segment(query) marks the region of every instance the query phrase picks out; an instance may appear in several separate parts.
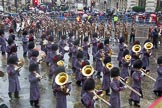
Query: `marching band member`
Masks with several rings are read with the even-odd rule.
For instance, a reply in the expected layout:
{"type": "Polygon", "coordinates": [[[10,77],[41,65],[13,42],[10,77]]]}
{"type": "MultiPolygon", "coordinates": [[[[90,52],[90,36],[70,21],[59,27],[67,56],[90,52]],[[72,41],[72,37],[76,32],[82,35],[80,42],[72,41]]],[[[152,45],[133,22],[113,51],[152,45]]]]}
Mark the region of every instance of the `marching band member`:
{"type": "Polygon", "coordinates": [[[63,55],[63,58],[65,53],[64,47],[66,46],[66,35],[62,35],[64,36],[61,36],[61,40],[58,42],[59,52],[60,53],[63,55]]]}
{"type": "Polygon", "coordinates": [[[30,43],[29,41],[28,48],[28,59],[30,59],[32,55],[32,50],[34,49],[35,45],[33,41],[31,41],[30,43]]]}
{"type": "Polygon", "coordinates": [[[72,53],[71,51],[72,55],[72,68],[73,72],[75,72],[75,68],[74,65],[77,58],[78,48],[79,44],[79,40],[75,40],[74,42],[74,46],[72,48],[72,53]]]}
{"type": "Polygon", "coordinates": [[[123,51],[123,55],[121,63],[121,71],[120,75],[124,80],[125,78],[125,82],[129,76],[129,72],[128,71],[130,63],[130,60],[126,60],[128,59],[124,57],[127,55],[129,55],[129,51],[130,50],[126,49],[123,51]]]}
{"type": "MultiPolygon", "coordinates": [[[[9,29],[9,38],[10,38],[14,39],[12,40],[15,41],[14,29],[13,31],[13,29],[9,29]]],[[[15,43],[16,42],[14,42],[14,43],[15,43]]]]}
{"type": "Polygon", "coordinates": [[[110,87],[112,91],[110,95],[110,102],[111,106],[108,107],[111,108],[121,108],[120,101],[120,91],[124,90],[124,89],[128,87],[126,86],[121,86],[120,83],[119,79],[120,81],[119,75],[120,77],[120,72],[118,67],[113,67],[111,70],[111,77],[113,78],[110,84],[110,87]]]}
{"type": "Polygon", "coordinates": [[[72,54],[72,48],[74,40],[73,37],[73,32],[71,32],[67,35],[69,35],[68,41],[67,42],[69,46],[69,54],[68,54],[71,60],[72,54]]]}
{"type": "MultiPolygon", "coordinates": [[[[141,80],[142,82],[143,75],[141,71],[142,65],[142,61],[139,59],[135,61],[133,65],[134,71],[132,75],[133,80],[132,84],[132,88],[134,89],[142,95],[141,98],[143,97],[142,93],[141,84],[141,80]]],[[[135,93],[131,91],[129,102],[129,103],[131,106],[133,101],[134,102],[134,106],[140,107],[139,102],[140,104],[140,96],[135,93]]]]}
{"type": "Polygon", "coordinates": [[[95,60],[95,55],[97,52],[97,47],[98,43],[97,38],[97,33],[95,33],[97,32],[93,33],[92,45],[92,49],[93,61],[95,60]]]}
{"type": "Polygon", "coordinates": [[[124,37],[120,37],[119,40],[119,51],[117,60],[119,61],[119,67],[121,67],[121,66],[122,62],[121,64],[124,48],[125,50],[124,41],[125,43],[124,37]]]}
{"type": "Polygon", "coordinates": [[[84,41],[82,45],[83,49],[83,59],[85,60],[89,60],[90,58],[88,51],[88,49],[90,46],[88,43],[88,39],[89,37],[88,36],[83,38],[85,39],[82,41],[84,41]]]}
{"type": "Polygon", "coordinates": [[[95,83],[94,79],[90,78],[89,78],[84,82],[84,86],[82,87],[84,87],[84,91],[85,91],[81,98],[81,101],[85,108],[95,108],[94,104],[96,99],[98,98],[94,95],[94,93],[93,92],[95,88],[95,83]]]}
{"type": "Polygon", "coordinates": [[[103,49],[104,47],[103,43],[100,43],[98,46],[98,51],[95,56],[96,62],[96,66],[95,66],[97,73],[97,77],[100,78],[102,77],[100,73],[102,72],[103,68],[103,64],[102,63],[104,59],[105,56],[104,53],[103,49]]]}
{"type": "Polygon", "coordinates": [[[41,80],[41,76],[37,73],[37,64],[30,64],[29,67],[30,76],[29,74],[30,91],[30,105],[32,106],[36,106],[34,107],[39,108],[39,102],[40,96],[40,92],[39,88],[40,90],[39,81],[41,80]]]}
{"type": "Polygon", "coordinates": [[[15,45],[13,39],[12,38],[8,38],[7,43],[8,41],[8,44],[6,48],[7,56],[8,58],[10,56],[11,52],[11,47],[15,45]]]}
{"type": "Polygon", "coordinates": [[[46,46],[46,61],[47,65],[49,65],[50,59],[50,55],[52,43],[54,39],[52,36],[49,36],[48,39],[48,44],[46,46]]]}
{"type": "MultiPolygon", "coordinates": [[[[49,79],[51,79],[52,77],[54,78],[57,75],[59,71],[62,71],[63,72],[65,71],[65,67],[64,67],[63,59],[61,55],[55,55],[55,56],[54,55],[52,59],[53,59],[53,63],[50,65],[50,73],[49,73],[49,79]],[[54,76],[54,77],[53,76],[54,76]]],[[[54,80],[53,80],[54,81],[54,80]]],[[[54,82],[53,83],[54,83],[54,82]]]]}
{"type": "MultiPolygon", "coordinates": [[[[82,74],[82,80],[81,81],[82,85],[81,92],[81,97],[83,95],[85,91],[84,90],[84,82],[86,81],[87,77],[82,74]]],[[[88,60],[84,60],[82,63],[82,70],[84,66],[89,65],[90,65],[89,61],[88,60]]]]}
{"type": "Polygon", "coordinates": [[[102,85],[102,89],[106,91],[106,95],[111,95],[109,94],[110,90],[110,81],[111,83],[110,74],[110,68],[109,70],[107,66],[106,68],[106,64],[111,62],[111,58],[112,57],[108,56],[106,58],[105,56],[104,63],[105,66],[103,68],[103,78],[102,85]]]}
{"type": "Polygon", "coordinates": [[[40,73],[39,66],[39,65],[41,61],[37,59],[37,58],[39,54],[39,50],[38,52],[35,48],[34,50],[33,48],[32,53],[29,63],[30,61],[30,64],[36,64],[36,68],[37,68],[36,72],[39,73],[40,73]]]}
{"type": "Polygon", "coordinates": [[[42,34],[40,43],[41,49],[42,51],[46,52],[46,46],[48,42],[46,39],[46,35],[44,34],[42,34]],[[45,44],[45,42],[46,42],[46,43],[45,44]]]}
{"type": "MultiPolygon", "coordinates": [[[[130,73],[131,77],[134,71],[133,65],[136,60],[140,59],[141,55],[141,50],[139,53],[135,53],[132,49],[130,53],[131,57],[131,63],[130,70],[131,70],[130,73]]],[[[135,41],[132,47],[135,45],[140,45],[140,41],[135,41]]]]}
{"type": "MultiPolygon", "coordinates": [[[[152,52],[150,48],[149,50],[145,48],[142,49],[142,55],[143,53],[142,58],[143,69],[147,69],[149,66],[149,57],[150,57],[152,52]]],[[[152,42],[149,40],[147,40],[143,43],[146,44],[148,42],[152,42]]]]}
{"type": "Polygon", "coordinates": [[[159,58],[158,56],[157,63],[158,65],[157,70],[158,76],[155,83],[154,88],[154,92],[156,96],[162,96],[162,83],[161,85],[162,79],[162,56],[160,56],[159,58]]]}
{"type": "Polygon", "coordinates": [[[82,73],[81,72],[82,67],[83,55],[83,51],[78,51],[77,58],[74,65],[75,69],[75,74],[76,84],[79,86],[81,86],[82,73]]]}
{"type": "Polygon", "coordinates": [[[17,59],[16,63],[17,62],[18,62],[17,50],[17,46],[15,45],[13,45],[12,47],[11,45],[10,54],[9,56],[15,56],[17,59]]]}
{"type": "Polygon", "coordinates": [[[52,59],[56,54],[57,56],[58,45],[55,43],[56,44],[52,44],[51,49],[51,51],[49,53],[49,64],[50,66],[53,62],[52,63],[52,59]]]}
{"type": "Polygon", "coordinates": [[[12,95],[13,92],[15,96],[15,98],[19,98],[19,96],[20,86],[18,77],[19,75],[19,70],[15,67],[17,67],[17,58],[14,56],[10,56],[7,61],[8,63],[7,70],[9,82],[9,86],[8,90],[9,90],[8,94],[11,99],[13,98],[12,95]]]}
{"type": "MultiPolygon", "coordinates": [[[[53,91],[56,98],[56,107],[54,108],[67,108],[67,97],[66,99],[67,95],[70,95],[71,88],[71,84],[70,86],[71,83],[68,83],[68,82],[63,85],[59,85],[55,82],[54,81],[53,87],[53,91]]],[[[62,70],[58,70],[58,73],[55,75],[58,75],[61,71],[62,73],[62,70]]]]}
{"type": "Polygon", "coordinates": [[[34,30],[32,28],[29,33],[29,41],[30,41],[34,41],[35,37],[34,34],[34,30]],[[31,39],[32,40],[30,40],[30,39],[31,39]]]}
{"type": "Polygon", "coordinates": [[[108,57],[112,55],[112,50],[109,45],[109,39],[105,39],[104,42],[105,47],[104,45],[104,47],[105,57],[108,57]]]}
{"type": "Polygon", "coordinates": [[[25,58],[27,53],[28,47],[27,46],[28,44],[27,33],[26,29],[24,32],[23,30],[22,36],[23,34],[22,41],[23,51],[23,55],[25,58]]]}
{"type": "Polygon", "coordinates": [[[4,30],[0,29],[0,42],[2,55],[5,55],[6,49],[6,40],[4,34],[4,30]]]}
{"type": "Polygon", "coordinates": [[[49,79],[50,81],[54,73],[55,67],[56,69],[56,63],[55,65],[56,58],[54,58],[57,54],[57,52],[56,52],[58,48],[58,45],[57,44],[53,44],[51,49],[53,50],[50,52],[50,60],[49,67],[50,65],[49,75],[49,79]]]}

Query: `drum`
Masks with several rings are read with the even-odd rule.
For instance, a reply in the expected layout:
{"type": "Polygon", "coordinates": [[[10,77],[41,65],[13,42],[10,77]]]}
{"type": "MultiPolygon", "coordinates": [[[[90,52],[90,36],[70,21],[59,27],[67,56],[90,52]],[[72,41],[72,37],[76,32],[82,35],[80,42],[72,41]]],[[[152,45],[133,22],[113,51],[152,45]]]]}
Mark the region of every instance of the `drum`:
{"type": "Polygon", "coordinates": [[[4,72],[0,71],[0,77],[4,77],[4,72]]]}
{"type": "Polygon", "coordinates": [[[64,49],[65,52],[68,52],[69,50],[69,46],[65,46],[64,49]]]}

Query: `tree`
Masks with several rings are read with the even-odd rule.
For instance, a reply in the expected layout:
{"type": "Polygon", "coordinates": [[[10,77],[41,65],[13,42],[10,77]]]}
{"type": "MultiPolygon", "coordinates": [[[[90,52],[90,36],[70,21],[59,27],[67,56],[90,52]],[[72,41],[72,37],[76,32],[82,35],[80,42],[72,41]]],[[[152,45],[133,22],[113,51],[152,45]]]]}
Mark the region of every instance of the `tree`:
{"type": "Polygon", "coordinates": [[[139,6],[134,6],[132,9],[133,11],[138,12],[145,12],[145,7],[139,6]]]}

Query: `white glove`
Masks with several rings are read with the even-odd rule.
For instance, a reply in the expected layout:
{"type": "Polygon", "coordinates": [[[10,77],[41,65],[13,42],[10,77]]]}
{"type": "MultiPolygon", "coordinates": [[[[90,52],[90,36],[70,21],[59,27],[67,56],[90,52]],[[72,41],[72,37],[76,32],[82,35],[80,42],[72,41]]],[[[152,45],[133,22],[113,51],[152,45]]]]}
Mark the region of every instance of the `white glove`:
{"type": "Polygon", "coordinates": [[[125,89],[129,87],[127,86],[126,84],[124,87],[125,89]]]}
{"type": "Polygon", "coordinates": [[[98,99],[97,96],[93,96],[93,100],[97,100],[98,99]]]}
{"type": "Polygon", "coordinates": [[[141,76],[144,76],[146,74],[143,72],[142,71],[141,76]]]}

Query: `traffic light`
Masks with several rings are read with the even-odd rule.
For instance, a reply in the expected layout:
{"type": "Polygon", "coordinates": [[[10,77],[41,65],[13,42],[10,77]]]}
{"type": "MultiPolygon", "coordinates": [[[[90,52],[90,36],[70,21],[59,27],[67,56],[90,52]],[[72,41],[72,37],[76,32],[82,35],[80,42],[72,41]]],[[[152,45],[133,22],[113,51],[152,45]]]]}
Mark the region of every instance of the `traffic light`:
{"type": "Polygon", "coordinates": [[[35,7],[36,6],[38,5],[38,0],[32,0],[35,2],[33,3],[35,7]]]}

